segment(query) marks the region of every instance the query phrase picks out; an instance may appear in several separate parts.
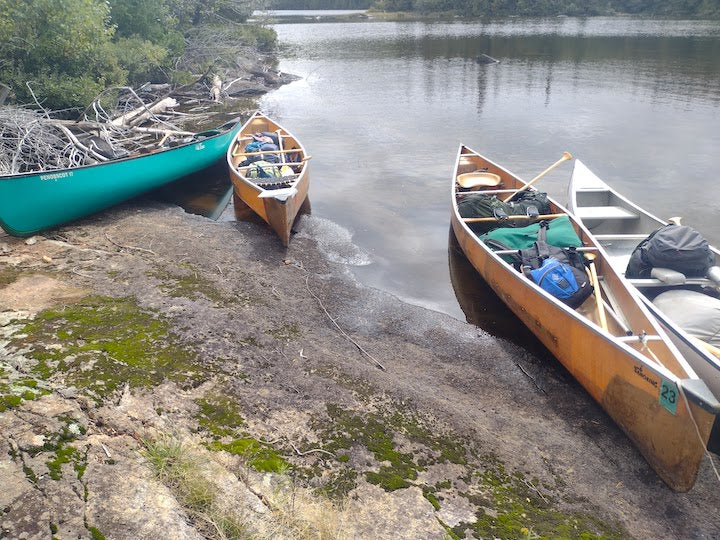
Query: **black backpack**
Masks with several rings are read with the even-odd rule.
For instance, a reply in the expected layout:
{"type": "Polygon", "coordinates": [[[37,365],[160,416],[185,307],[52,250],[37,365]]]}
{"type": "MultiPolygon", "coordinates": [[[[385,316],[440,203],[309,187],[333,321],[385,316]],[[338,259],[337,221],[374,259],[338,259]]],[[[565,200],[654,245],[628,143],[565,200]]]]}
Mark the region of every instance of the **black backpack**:
{"type": "Polygon", "coordinates": [[[656,230],[640,243],[632,252],[625,274],[629,278],[649,278],[653,268],[666,268],[674,270],[690,277],[705,277],[709,268],[715,264],[715,256],[708,243],[699,232],[692,228],[687,226],[668,224],[656,230]]]}
{"type": "Polygon", "coordinates": [[[535,214],[540,215],[550,213],[550,204],[546,193],[534,191],[524,191],[514,197],[513,201],[506,203],[499,199],[494,195],[490,196],[479,192],[469,192],[458,200],[458,211],[461,217],[465,218],[482,217],[499,217],[499,221],[491,222],[469,223],[470,228],[477,234],[485,233],[500,226],[513,228],[527,226],[532,220],[503,220],[502,216],[535,214]]]}

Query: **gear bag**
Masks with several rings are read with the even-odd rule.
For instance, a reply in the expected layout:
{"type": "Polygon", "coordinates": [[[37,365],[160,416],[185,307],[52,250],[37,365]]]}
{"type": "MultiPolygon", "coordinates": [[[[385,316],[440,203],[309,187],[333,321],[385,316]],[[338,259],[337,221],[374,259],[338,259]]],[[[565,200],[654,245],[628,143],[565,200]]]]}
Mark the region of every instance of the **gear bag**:
{"type": "MultiPolygon", "coordinates": [[[[575,308],[581,305],[593,292],[593,287],[586,272],[585,257],[575,249],[575,245],[565,248],[549,245],[546,240],[549,224],[544,221],[537,224],[537,238],[530,247],[518,250],[516,254],[502,255],[504,259],[512,264],[543,289],[569,306],[575,308]]],[[[501,241],[489,237],[484,242],[494,250],[506,249],[513,249],[501,241]]],[[[580,245],[580,239],[576,236],[569,238],[570,243],[580,245]]],[[[556,218],[551,224],[562,218],[556,218]]],[[[563,230],[564,235],[568,232],[563,230]]]]}
{"type": "Polygon", "coordinates": [[[707,273],[708,269],[715,264],[715,256],[707,242],[699,232],[692,228],[687,226],[668,224],[656,230],[640,243],[632,252],[625,274],[629,278],[649,278],[653,268],[666,268],[674,270],[690,277],[704,277],[707,273]]]}
{"type": "Polygon", "coordinates": [[[553,257],[544,259],[540,268],[528,271],[532,280],[547,292],[569,306],[575,308],[581,305],[590,295],[593,289],[586,272],[563,263],[553,257]]]}
{"type": "Polygon", "coordinates": [[[480,240],[486,243],[488,239],[495,240],[507,245],[509,249],[526,249],[532,247],[537,240],[541,228],[547,229],[545,241],[548,245],[559,247],[578,247],[582,244],[568,216],[560,216],[548,222],[544,221],[524,227],[511,228],[507,227],[499,227],[479,237],[480,240]]]}
{"type": "Polygon", "coordinates": [[[494,195],[490,196],[479,192],[469,192],[458,200],[458,211],[461,217],[465,218],[480,217],[499,217],[499,221],[474,223],[469,224],[470,228],[478,235],[499,227],[509,227],[516,228],[528,225],[530,220],[502,220],[501,215],[541,215],[550,213],[550,206],[546,193],[534,191],[524,191],[516,196],[512,202],[505,203],[494,195]]]}

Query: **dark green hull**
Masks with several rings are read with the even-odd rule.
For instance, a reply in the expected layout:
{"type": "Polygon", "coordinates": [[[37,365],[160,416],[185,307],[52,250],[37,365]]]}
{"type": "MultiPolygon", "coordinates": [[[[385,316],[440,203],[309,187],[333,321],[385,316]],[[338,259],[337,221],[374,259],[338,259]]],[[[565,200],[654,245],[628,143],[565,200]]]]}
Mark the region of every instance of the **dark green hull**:
{"type": "Polygon", "coordinates": [[[242,125],[238,122],[225,131],[213,131],[198,135],[194,141],[172,148],[149,154],[80,167],[0,177],[0,226],[11,235],[25,237],[107,208],[212,165],[224,157],[228,146],[242,125]]]}

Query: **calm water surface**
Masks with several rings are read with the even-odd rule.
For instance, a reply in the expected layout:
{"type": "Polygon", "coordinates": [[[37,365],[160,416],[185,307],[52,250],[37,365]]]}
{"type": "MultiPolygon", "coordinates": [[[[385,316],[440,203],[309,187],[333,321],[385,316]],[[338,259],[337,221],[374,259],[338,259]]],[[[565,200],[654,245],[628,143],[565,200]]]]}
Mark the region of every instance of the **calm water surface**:
{"type": "MultiPolygon", "coordinates": [[[[451,176],[457,149],[461,141],[528,180],[557,160],[567,149],[622,193],[661,216],[683,215],[686,223],[700,228],[713,243],[720,244],[720,229],[717,218],[720,202],[720,25],[716,22],[591,18],[512,19],[483,22],[379,22],[279,24],[275,26],[282,48],[280,68],[303,78],[264,97],[261,108],[299,137],[313,156],[311,190],[313,213],[299,223],[300,234],[312,235],[334,259],[346,262],[360,282],[391,292],[404,300],[464,318],[450,281],[448,258],[448,233],[451,176]],[[482,52],[500,60],[490,66],[476,61],[482,52]]],[[[564,165],[537,184],[564,204],[571,165],[564,165]]]]}

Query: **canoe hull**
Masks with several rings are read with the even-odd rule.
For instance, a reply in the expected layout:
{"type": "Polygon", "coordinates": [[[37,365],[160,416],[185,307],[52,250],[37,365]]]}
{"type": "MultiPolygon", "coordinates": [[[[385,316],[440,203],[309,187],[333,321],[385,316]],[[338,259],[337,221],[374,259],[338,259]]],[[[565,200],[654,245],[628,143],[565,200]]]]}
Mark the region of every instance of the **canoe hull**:
{"type": "Polygon", "coordinates": [[[239,139],[250,136],[257,132],[279,132],[286,137],[286,144],[296,146],[300,155],[306,156],[304,148],[289,132],[267,117],[257,112],[245,123],[237,135],[237,139],[230,146],[227,152],[227,158],[230,176],[233,184],[236,197],[240,199],[268,224],[277,234],[284,246],[288,247],[292,227],[303,203],[307,197],[309,189],[309,170],[306,162],[302,165],[302,169],[293,184],[296,192],[287,198],[265,197],[259,197],[266,191],[238,171],[237,167],[243,156],[236,149],[245,145],[239,139]]]}
{"type": "MultiPolygon", "coordinates": [[[[659,400],[663,384],[672,386],[677,379],[663,369],[654,369],[634,347],[617,339],[577,312],[552,299],[487,248],[463,222],[458,213],[453,190],[452,226],[458,242],[472,265],[502,300],[568,370],[624,431],[659,476],[674,490],[687,491],[694,485],[714,416],[692,400],[680,400],[673,415],[659,400]],[[691,414],[694,418],[701,436],[696,433],[691,414]]],[[[617,287],[620,298],[629,301],[627,294],[622,296],[623,283],[603,266],[598,266],[611,287],[617,287]]],[[[643,325],[648,333],[661,334],[651,320],[631,320],[631,326],[643,325]]],[[[643,317],[646,312],[636,302],[631,317],[643,317]]],[[[586,232],[579,229],[581,236],[587,243],[586,232]]],[[[501,169],[490,166],[490,170],[497,173],[501,169]]],[[[600,256],[595,264],[604,264],[600,256]]],[[[682,372],[682,365],[672,367],[682,372]]]]}
{"type": "Polygon", "coordinates": [[[0,177],[0,226],[11,235],[25,237],[103,210],[212,165],[222,158],[230,142],[240,128],[239,124],[229,130],[188,144],[146,155],[121,159],[96,165],[38,173],[0,177]]]}
{"type": "MultiPolygon", "coordinates": [[[[580,161],[576,161],[568,192],[569,209],[596,235],[631,234],[643,237],[648,235],[658,228],[668,223],[640,207],[614,190],[595,175],[580,161]],[[580,208],[589,205],[607,205],[620,207],[638,216],[630,220],[583,220],[580,208]]],[[[646,306],[694,370],[706,383],[714,395],[720,399],[720,360],[707,352],[690,339],[687,333],[666,315],[646,297],[644,297],[646,306]]],[[[624,274],[627,256],[609,259],[618,273],[624,274]]],[[[634,246],[641,241],[639,237],[624,244],[628,255],[634,246]]],[[[600,240],[600,244],[611,243],[623,245],[617,240],[600,240]]],[[[720,253],[716,248],[712,248],[716,255],[716,260],[720,260],[720,253]]],[[[720,431],[720,417],[715,421],[720,431]]],[[[641,293],[648,289],[638,288],[641,293]]],[[[609,249],[619,249],[610,245],[609,249]]]]}

